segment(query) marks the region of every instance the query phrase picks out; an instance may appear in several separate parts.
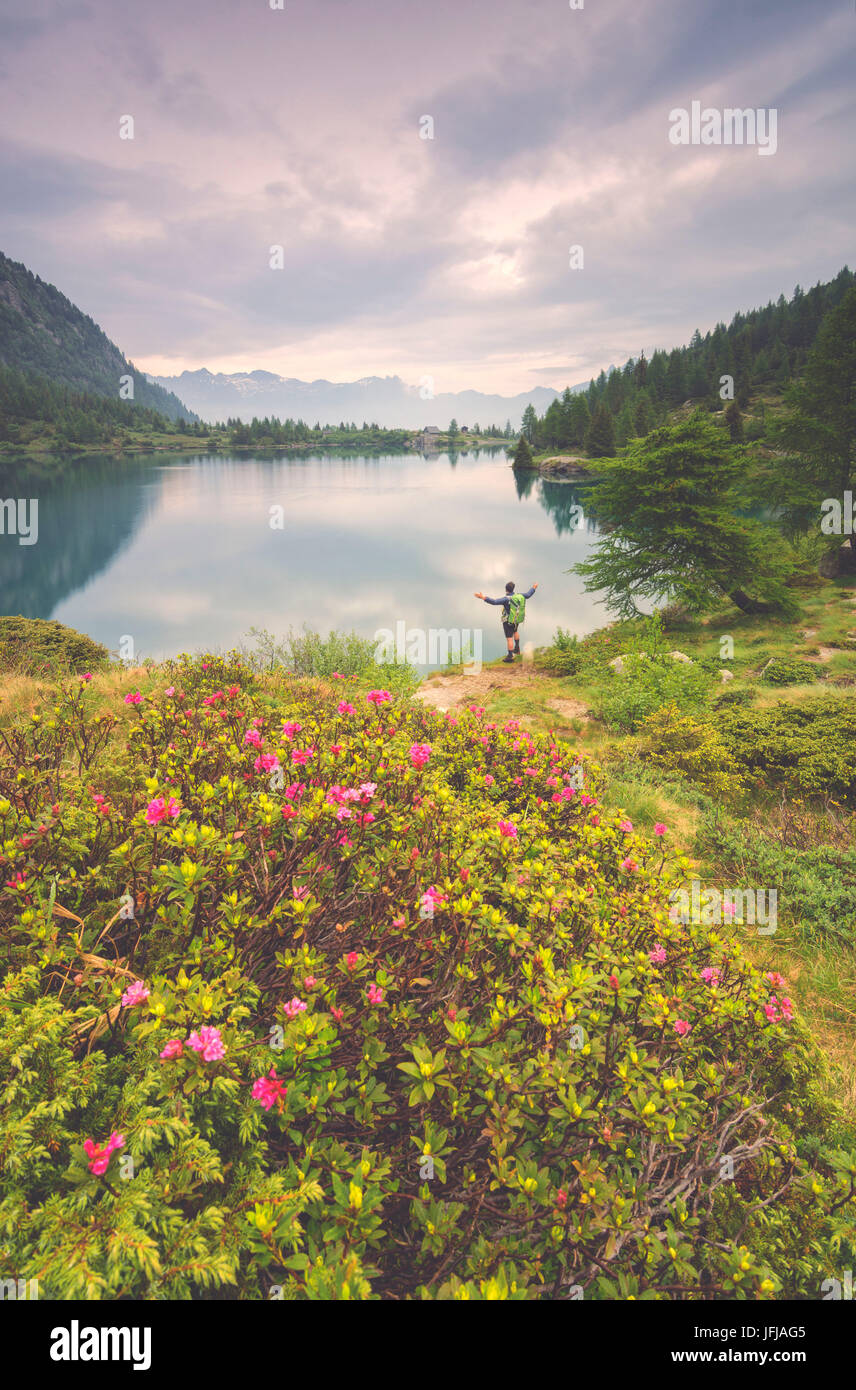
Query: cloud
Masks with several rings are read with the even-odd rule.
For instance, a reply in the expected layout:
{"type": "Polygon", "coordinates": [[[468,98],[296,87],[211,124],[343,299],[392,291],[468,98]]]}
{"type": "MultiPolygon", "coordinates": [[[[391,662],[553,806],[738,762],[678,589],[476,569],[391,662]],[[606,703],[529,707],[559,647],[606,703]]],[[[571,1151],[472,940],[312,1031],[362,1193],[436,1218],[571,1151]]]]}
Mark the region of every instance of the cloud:
{"type": "Polygon", "coordinates": [[[388,0],[290,0],[286,10],[211,0],[35,4],[25,13],[2,0],[0,26],[15,61],[2,78],[6,141],[1,157],[0,245],[79,303],[146,370],[262,368],[304,378],[355,379],[367,374],[435,375],[438,388],[517,392],[535,377],[561,389],[645,347],[674,345],[736,311],[834,273],[852,253],[854,157],[850,143],[854,20],[842,11],[813,12],[799,0],[689,0],[678,8],[651,0],[574,10],[547,3],[437,0],[427,11],[388,0]],[[716,105],[780,106],[779,151],[763,161],[751,149],[675,148],[667,140],[669,110],[697,99],[716,105]],[[135,140],[119,140],[119,116],[135,116],[135,140]],[[569,246],[584,246],[584,270],[569,269],[569,246]],[[419,139],[419,117],[434,116],[434,140],[419,139]],[[269,270],[270,246],[283,245],[284,270],[269,270]]]}

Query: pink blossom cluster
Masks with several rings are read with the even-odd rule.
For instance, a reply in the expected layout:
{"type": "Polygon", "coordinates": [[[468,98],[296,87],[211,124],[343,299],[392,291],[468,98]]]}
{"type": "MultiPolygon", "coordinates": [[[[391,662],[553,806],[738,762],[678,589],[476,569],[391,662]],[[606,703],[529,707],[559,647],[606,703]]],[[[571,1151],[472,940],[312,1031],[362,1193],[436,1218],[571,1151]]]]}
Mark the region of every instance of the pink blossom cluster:
{"type": "Polygon", "coordinates": [[[414,743],[409,750],[410,761],[414,768],[421,769],[429,760],[432,754],[432,749],[431,745],[424,743],[414,743]]]}
{"type": "Polygon", "coordinates": [[[287,1086],[277,1077],[275,1068],[273,1065],[268,1074],[257,1079],[254,1084],[252,1090],[252,1097],[258,1100],[264,1109],[270,1110],[275,1103],[280,1104],[285,1099],[287,1092],[287,1086]]]}
{"type": "MultiPolygon", "coordinates": [[[[204,1025],[198,1030],[192,1031],[186,1040],[187,1047],[199,1053],[204,1061],[220,1061],[225,1055],[225,1047],[222,1041],[220,1030],[216,1027],[204,1025]]],[[[170,1060],[178,1057],[182,1054],[184,1045],[177,1037],[168,1041],[159,1055],[161,1060],[170,1060]]]]}
{"type": "Polygon", "coordinates": [[[174,819],[179,816],[181,808],[179,802],[172,797],[168,799],[160,797],[149,802],[145,816],[146,823],[150,826],[155,826],[169,817],[174,819]]]}
{"type": "Polygon", "coordinates": [[[143,1003],[150,995],[150,991],[142,981],[134,981],[124,992],[121,997],[121,1004],[125,1007],[133,1007],[143,1003]]]}
{"type": "Polygon", "coordinates": [[[112,1132],[103,1147],[95,1144],[92,1139],[85,1139],[83,1146],[89,1160],[88,1166],[90,1171],[97,1176],[101,1176],[106,1172],[112,1152],[125,1146],[125,1139],[123,1135],[117,1132],[112,1132]]]}
{"type": "Polygon", "coordinates": [[[372,703],[377,707],[384,703],[391,702],[392,696],[390,692],[385,690],[370,690],[366,697],[368,702],[372,703]]]}
{"type": "Polygon", "coordinates": [[[288,739],[292,739],[296,733],[302,731],[302,724],[295,721],[284,721],[282,727],[283,733],[288,739]]]}
{"type": "Polygon", "coordinates": [[[790,1021],[793,1016],[793,1007],[792,1002],[788,996],[777,997],[776,994],[772,994],[769,1001],[764,1007],[765,1014],[769,1022],[790,1021]]]}

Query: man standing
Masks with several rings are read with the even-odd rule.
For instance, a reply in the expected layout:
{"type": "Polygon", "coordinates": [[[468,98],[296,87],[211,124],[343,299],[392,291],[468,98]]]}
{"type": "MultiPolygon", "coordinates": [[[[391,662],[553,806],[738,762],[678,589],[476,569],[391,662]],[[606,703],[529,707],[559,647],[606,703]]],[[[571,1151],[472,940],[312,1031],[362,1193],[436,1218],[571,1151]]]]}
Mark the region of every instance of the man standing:
{"type": "Polygon", "coordinates": [[[521,656],[518,629],[525,616],[525,601],[532,597],[539,584],[534,583],[528,591],[522,594],[515,593],[515,584],[510,580],[505,587],[505,596],[500,598],[490,598],[477,591],[474,596],[492,605],[501,605],[503,628],[508,650],[504,659],[504,663],[513,663],[515,655],[521,656]]]}

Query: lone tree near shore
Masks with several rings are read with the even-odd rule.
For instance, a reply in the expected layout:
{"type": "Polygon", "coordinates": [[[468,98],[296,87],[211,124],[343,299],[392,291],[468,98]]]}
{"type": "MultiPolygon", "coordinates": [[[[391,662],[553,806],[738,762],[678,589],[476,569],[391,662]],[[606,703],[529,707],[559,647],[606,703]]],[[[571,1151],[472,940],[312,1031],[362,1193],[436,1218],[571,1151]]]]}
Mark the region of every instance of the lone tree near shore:
{"type": "Polygon", "coordinates": [[[603,593],[608,607],[624,618],[638,614],[638,600],[680,601],[697,611],[727,596],[742,612],[793,611],[794,604],[784,585],[790,566],[778,532],[740,513],[737,489],[745,464],[724,430],[700,410],[678,424],[657,428],[644,439],[632,440],[622,458],[601,460],[592,469],[600,480],[589,505],[599,521],[610,529],[600,537],[593,558],[573,567],[584,578],[586,590],[603,593]]]}
{"type": "Polygon", "coordinates": [[[532,451],[528,442],[523,434],[519,438],[512,456],[512,466],[516,469],[531,469],[535,467],[532,451]]]}

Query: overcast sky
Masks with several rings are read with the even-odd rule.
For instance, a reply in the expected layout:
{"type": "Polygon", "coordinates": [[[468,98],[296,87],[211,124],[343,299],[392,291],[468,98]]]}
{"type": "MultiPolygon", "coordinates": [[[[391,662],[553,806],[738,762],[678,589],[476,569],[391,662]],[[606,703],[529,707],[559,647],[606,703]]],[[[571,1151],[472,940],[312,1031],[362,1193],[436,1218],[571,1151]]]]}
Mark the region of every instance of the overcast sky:
{"type": "Polygon", "coordinates": [[[581,381],[641,350],[684,343],[693,331],[855,264],[856,187],[854,145],[856,16],[853,0],[588,0],[580,11],[559,0],[289,0],[278,11],[266,0],[0,0],[0,248],[53,283],[96,320],[138,366],[150,372],[268,369],[289,376],[338,380],[396,373],[412,384],[430,374],[438,391],[474,388],[508,393],[581,381]],[[669,113],[696,100],[709,107],[777,108],[777,151],[772,157],[747,148],[671,145],[669,113]],[[569,246],[583,246],[584,270],[569,269],[569,246]],[[270,246],[284,246],[284,269],[269,268],[270,246]],[[134,140],[120,140],[120,117],[134,118],[134,140]],[[434,139],[419,138],[424,115],[434,121],[434,139]]]}

